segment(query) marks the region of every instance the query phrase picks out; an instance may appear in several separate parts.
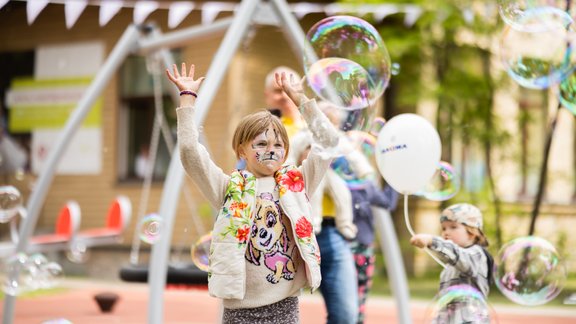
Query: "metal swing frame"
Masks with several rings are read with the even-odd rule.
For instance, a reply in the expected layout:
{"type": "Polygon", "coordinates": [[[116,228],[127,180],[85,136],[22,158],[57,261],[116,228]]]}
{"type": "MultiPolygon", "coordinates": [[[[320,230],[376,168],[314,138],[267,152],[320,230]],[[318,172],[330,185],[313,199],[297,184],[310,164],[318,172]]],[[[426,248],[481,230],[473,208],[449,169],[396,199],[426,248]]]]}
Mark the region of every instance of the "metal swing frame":
{"type": "MultiPolygon", "coordinates": [[[[304,42],[305,35],[285,0],[242,0],[233,18],[222,19],[206,26],[195,26],[187,29],[166,34],[150,33],[150,37],[142,38],[141,26],[130,25],[121,37],[65,124],[59,140],[49,154],[46,165],[40,174],[35,188],[27,204],[27,217],[21,226],[16,252],[25,252],[31,235],[35,228],[40,210],[46,198],[48,190],[54,178],[57,165],[75,133],[98,97],[129,54],[160,50],[166,66],[170,66],[174,63],[166,48],[173,48],[197,37],[209,35],[227,30],[220,46],[213,59],[202,87],[202,94],[196,102],[195,122],[198,126],[202,124],[231,61],[252,22],[257,22],[258,16],[273,14],[296,53],[312,55],[304,42]]],[[[159,214],[163,219],[163,234],[153,246],[149,266],[149,280],[148,323],[163,323],[163,301],[171,239],[178,200],[184,177],[184,172],[180,160],[179,149],[174,149],[165,181],[159,208],[159,214]]],[[[406,277],[398,243],[390,217],[385,211],[376,209],[375,216],[392,288],[397,301],[399,322],[406,324],[412,323],[409,305],[409,292],[406,277]]],[[[16,296],[6,296],[2,323],[13,324],[14,310],[16,300],[16,296]]],[[[17,278],[17,271],[9,274],[11,279],[17,278]]],[[[176,98],[178,95],[174,87],[172,95],[176,98]]]]}

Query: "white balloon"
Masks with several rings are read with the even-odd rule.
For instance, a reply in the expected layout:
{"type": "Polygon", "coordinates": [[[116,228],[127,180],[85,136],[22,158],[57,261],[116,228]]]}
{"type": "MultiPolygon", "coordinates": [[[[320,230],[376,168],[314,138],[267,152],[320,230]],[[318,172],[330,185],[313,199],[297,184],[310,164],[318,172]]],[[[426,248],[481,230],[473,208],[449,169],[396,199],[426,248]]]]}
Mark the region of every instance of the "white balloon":
{"type": "Polygon", "coordinates": [[[441,141],[437,131],[427,119],[415,114],[401,114],[389,120],[379,133],[376,145],[376,161],[380,172],[389,185],[402,194],[411,194],[423,188],[430,180],[436,171],[441,155],[441,141]]]}

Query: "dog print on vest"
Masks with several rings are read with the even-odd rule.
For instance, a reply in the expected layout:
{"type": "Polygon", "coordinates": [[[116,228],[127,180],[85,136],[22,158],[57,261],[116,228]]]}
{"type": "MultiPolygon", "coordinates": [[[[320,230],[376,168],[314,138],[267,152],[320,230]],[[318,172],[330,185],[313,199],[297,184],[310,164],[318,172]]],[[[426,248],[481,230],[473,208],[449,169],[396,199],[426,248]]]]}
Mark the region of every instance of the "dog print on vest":
{"type": "Polygon", "coordinates": [[[246,260],[255,265],[261,266],[261,261],[272,273],[268,274],[266,278],[268,282],[275,284],[279,282],[282,278],[286,280],[293,280],[295,271],[295,267],[289,249],[290,243],[285,224],[282,221],[278,204],[274,200],[270,193],[264,193],[255,199],[257,208],[254,216],[248,245],[245,256],[246,260]]]}

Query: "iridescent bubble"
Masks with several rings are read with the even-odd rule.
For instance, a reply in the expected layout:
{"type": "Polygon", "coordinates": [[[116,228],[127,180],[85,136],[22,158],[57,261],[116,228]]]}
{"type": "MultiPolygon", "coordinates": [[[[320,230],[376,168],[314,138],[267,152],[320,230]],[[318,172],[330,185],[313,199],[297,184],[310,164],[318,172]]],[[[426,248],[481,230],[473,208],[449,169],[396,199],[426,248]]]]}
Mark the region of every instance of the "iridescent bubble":
{"type": "Polygon", "coordinates": [[[365,156],[369,157],[373,156],[376,144],[376,137],[369,132],[357,131],[348,131],[347,135],[349,139],[355,147],[361,151],[365,156]]]}
{"type": "Polygon", "coordinates": [[[28,262],[28,255],[19,252],[18,254],[12,255],[5,259],[2,265],[2,270],[0,273],[3,276],[2,281],[2,289],[5,294],[12,296],[17,296],[23,293],[31,290],[31,288],[28,284],[30,281],[30,276],[28,262]]]}
{"type": "Polygon", "coordinates": [[[352,110],[367,108],[370,104],[370,93],[371,81],[367,71],[360,65],[350,60],[336,57],[330,57],[321,59],[311,64],[307,72],[307,85],[312,91],[305,90],[308,97],[319,96],[321,99],[329,101],[340,108],[352,110]]]}
{"type": "Polygon", "coordinates": [[[306,75],[309,80],[315,73],[310,73],[312,67],[321,72],[322,68],[314,67],[319,61],[329,58],[338,58],[353,62],[360,66],[362,70],[353,64],[344,65],[344,69],[338,72],[342,74],[350,74],[357,69],[367,83],[355,89],[345,88],[346,82],[341,85],[335,83],[335,90],[339,92],[343,91],[349,93],[359,90],[361,100],[353,105],[343,107],[353,109],[361,104],[363,99],[367,99],[370,104],[374,103],[383,93],[389,82],[391,64],[390,57],[384,42],[376,29],[367,22],[357,17],[349,16],[332,16],[321,20],[308,31],[306,37],[309,42],[313,54],[304,56],[304,66],[306,75]]]}
{"type": "Polygon", "coordinates": [[[18,210],[22,205],[22,198],[19,190],[13,186],[0,186],[0,223],[5,223],[9,222],[12,218],[18,214],[18,210]]]}
{"type": "Polygon", "coordinates": [[[74,323],[65,318],[54,318],[56,319],[51,319],[43,322],[40,324],[72,324],[74,323]]]}
{"type": "Polygon", "coordinates": [[[510,300],[518,304],[529,306],[535,306],[544,304],[555,298],[563,290],[566,280],[566,270],[554,246],[544,239],[533,236],[516,238],[503,246],[495,259],[495,268],[494,275],[496,286],[510,300]]]}
{"type": "Polygon", "coordinates": [[[386,122],[386,120],[382,117],[375,117],[373,121],[369,131],[370,134],[377,137],[380,132],[384,126],[386,122]]]}
{"type": "MultiPolygon", "coordinates": [[[[369,129],[371,126],[376,114],[376,109],[373,105],[364,109],[350,110],[341,109],[327,100],[318,102],[318,106],[323,113],[328,117],[328,119],[335,127],[343,132],[358,131],[363,132],[369,129]]],[[[329,157],[334,157],[344,155],[357,148],[358,143],[352,142],[352,138],[341,134],[338,143],[335,147],[329,149],[313,146],[317,153],[329,157]]],[[[330,125],[313,125],[314,128],[325,127],[330,125]]]]}
{"type": "Polygon", "coordinates": [[[29,257],[26,265],[29,275],[27,278],[27,286],[34,290],[39,289],[48,289],[57,286],[63,275],[63,270],[60,264],[54,262],[50,262],[42,253],[36,253],[29,257]]]}
{"type": "MultiPolygon", "coordinates": [[[[526,15],[535,10],[548,10],[552,8],[557,10],[564,11],[566,6],[566,0],[498,0],[499,11],[500,15],[504,22],[512,27],[517,29],[526,27],[521,22],[524,20],[526,15]]],[[[545,21],[541,22],[545,24],[545,21]]]]}
{"type": "Polygon", "coordinates": [[[492,312],[484,297],[480,291],[473,287],[468,285],[463,284],[448,287],[440,292],[435,298],[435,303],[431,310],[427,312],[425,323],[492,323],[492,312]]]}
{"type": "Polygon", "coordinates": [[[193,262],[197,268],[203,271],[207,272],[209,268],[209,260],[212,232],[204,235],[197,240],[192,247],[191,252],[191,257],[193,262]]]}
{"type": "Polygon", "coordinates": [[[569,110],[571,113],[576,115],[576,74],[572,73],[561,82],[558,88],[557,96],[562,106],[569,110]]]}
{"type": "Polygon", "coordinates": [[[441,160],[435,173],[428,184],[424,187],[422,191],[416,194],[424,197],[430,200],[437,201],[445,201],[455,196],[460,191],[460,178],[450,163],[441,160]]]}
{"type": "Polygon", "coordinates": [[[544,89],[560,82],[574,71],[575,52],[571,49],[574,45],[572,33],[574,24],[572,18],[563,11],[552,8],[545,10],[527,11],[518,23],[525,28],[514,28],[508,25],[502,33],[500,45],[500,54],[504,67],[510,76],[521,86],[534,89],[544,89]],[[542,21],[547,22],[542,25],[542,21]]]}
{"type": "Polygon", "coordinates": [[[139,236],[141,240],[147,243],[152,244],[159,240],[162,230],[163,225],[163,221],[161,217],[155,213],[147,215],[140,221],[139,227],[138,225],[139,231],[139,236]]]}
{"type": "Polygon", "coordinates": [[[90,254],[88,249],[85,243],[81,241],[74,241],[70,246],[69,250],[67,251],[66,252],[66,256],[69,261],[74,263],[81,264],[86,262],[89,258],[90,254]]]}

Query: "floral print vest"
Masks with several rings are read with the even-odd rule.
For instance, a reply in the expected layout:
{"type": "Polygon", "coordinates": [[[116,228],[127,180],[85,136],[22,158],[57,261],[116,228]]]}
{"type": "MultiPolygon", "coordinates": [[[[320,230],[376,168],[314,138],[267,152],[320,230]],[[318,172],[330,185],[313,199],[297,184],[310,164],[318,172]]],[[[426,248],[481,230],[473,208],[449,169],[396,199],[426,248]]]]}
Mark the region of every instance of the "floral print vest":
{"type": "MultiPolygon", "coordinates": [[[[256,198],[256,177],[246,170],[236,170],[231,175],[225,195],[224,202],[214,225],[210,250],[209,291],[212,296],[227,299],[243,299],[245,293],[246,267],[245,253],[250,235],[256,198]]],[[[298,249],[306,265],[306,275],[309,286],[314,290],[319,286],[321,280],[320,269],[320,253],[311,223],[311,209],[305,189],[305,184],[302,174],[299,169],[294,166],[284,166],[274,175],[282,212],[288,217],[292,225],[298,249]]]]}

